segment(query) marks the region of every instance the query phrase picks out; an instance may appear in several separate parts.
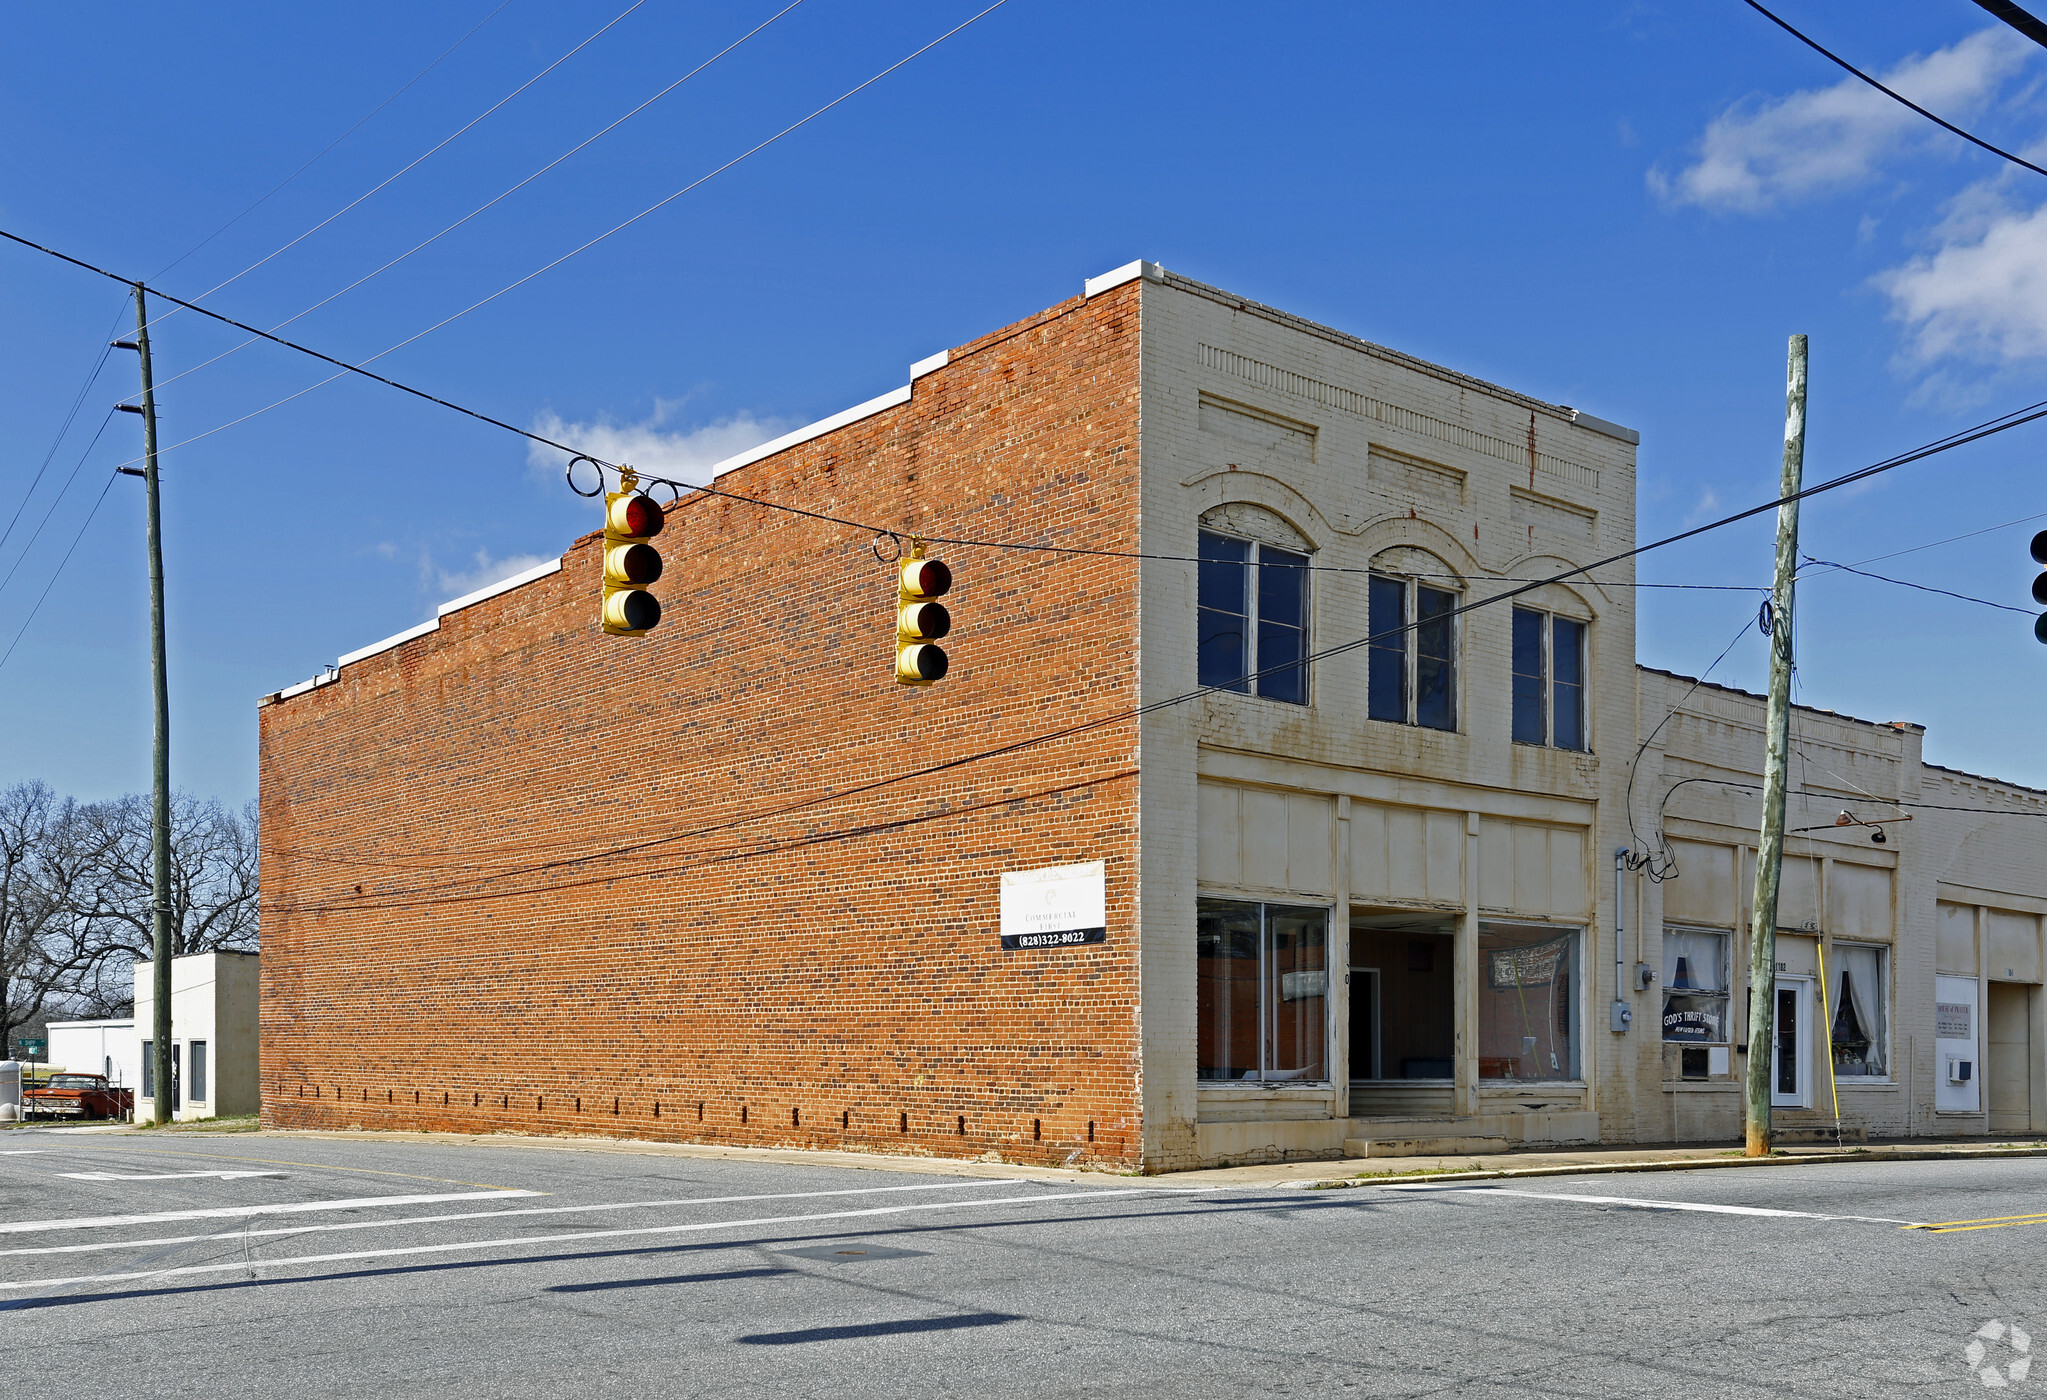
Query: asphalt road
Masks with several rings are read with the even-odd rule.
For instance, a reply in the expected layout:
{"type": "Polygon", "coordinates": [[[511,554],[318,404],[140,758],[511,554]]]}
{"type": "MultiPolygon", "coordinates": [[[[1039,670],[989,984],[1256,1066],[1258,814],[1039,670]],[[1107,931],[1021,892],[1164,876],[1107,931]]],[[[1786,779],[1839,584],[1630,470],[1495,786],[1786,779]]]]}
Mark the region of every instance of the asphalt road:
{"type": "Polygon", "coordinates": [[[1982,1393],[1987,1366],[2012,1394],[2047,1387],[2026,1365],[2047,1326],[2047,1161],[1911,1163],[1534,1179],[1476,1188],[1169,1190],[1124,1177],[1072,1184],[534,1147],[237,1136],[156,1138],[19,1130],[0,1134],[0,1391],[10,1398],[324,1396],[1108,1397],[1141,1396],[1860,1396],[1982,1393]],[[1910,1229],[1906,1225],[1981,1221],[1982,1228],[1910,1229]]]}

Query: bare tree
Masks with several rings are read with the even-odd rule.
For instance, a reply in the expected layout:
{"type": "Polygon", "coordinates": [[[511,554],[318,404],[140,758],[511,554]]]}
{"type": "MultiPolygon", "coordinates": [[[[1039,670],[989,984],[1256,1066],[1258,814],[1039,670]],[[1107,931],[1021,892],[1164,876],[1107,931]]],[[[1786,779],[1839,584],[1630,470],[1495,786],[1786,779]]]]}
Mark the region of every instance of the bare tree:
{"type": "MultiPolygon", "coordinates": [[[[54,1014],[123,1015],[133,1007],[133,962],[153,957],[150,803],[141,795],[84,805],[58,800],[44,783],[22,783],[0,793],[0,1047],[15,1029],[54,1014]]],[[[218,950],[253,950],[257,943],[258,840],[255,804],[238,811],[219,802],[177,795],[171,811],[171,920],[173,957],[218,950]]]]}
{"type": "Polygon", "coordinates": [[[60,802],[45,784],[30,781],[0,791],[0,1055],[10,1049],[14,1029],[43,1020],[51,1011],[74,1005],[82,980],[92,976],[100,955],[76,913],[78,895],[102,853],[72,802],[60,802]]]}

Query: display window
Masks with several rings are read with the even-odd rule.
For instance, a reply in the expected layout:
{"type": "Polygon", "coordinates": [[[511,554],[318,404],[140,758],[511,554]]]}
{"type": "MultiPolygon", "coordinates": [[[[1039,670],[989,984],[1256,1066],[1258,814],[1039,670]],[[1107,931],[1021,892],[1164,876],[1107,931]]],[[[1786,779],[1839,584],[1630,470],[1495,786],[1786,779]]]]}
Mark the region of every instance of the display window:
{"type": "Polygon", "coordinates": [[[1198,1009],[1198,1076],[1202,1081],[1307,1082],[1328,1080],[1328,908],[1218,899],[1199,900],[1197,921],[1198,1009]]]}
{"type": "Polygon", "coordinates": [[[1580,1079],[1580,967],[1582,931],[1551,926],[1482,923],[1479,930],[1478,1041],[1478,1076],[1481,1081],[1538,1082],[1580,1079]]]}
{"type": "Polygon", "coordinates": [[[1831,1045],[1835,1075],[1839,1078],[1888,1078],[1888,1000],[1889,948],[1836,943],[1829,954],[1831,1045]]]}

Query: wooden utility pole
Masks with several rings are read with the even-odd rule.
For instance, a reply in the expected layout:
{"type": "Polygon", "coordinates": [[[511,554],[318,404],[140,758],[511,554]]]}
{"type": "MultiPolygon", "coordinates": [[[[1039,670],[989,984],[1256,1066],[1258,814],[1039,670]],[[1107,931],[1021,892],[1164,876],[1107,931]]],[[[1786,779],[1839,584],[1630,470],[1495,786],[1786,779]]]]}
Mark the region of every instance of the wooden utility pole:
{"type": "Polygon", "coordinates": [[[1775,936],[1784,829],[1795,580],[1799,503],[1795,498],[1802,489],[1807,387],[1807,336],[1800,334],[1789,337],[1786,410],[1777,529],[1775,577],[1770,609],[1770,669],[1762,809],[1754,888],[1751,902],[1747,1077],[1745,1101],[1745,1147],[1748,1157],[1766,1156],[1771,1150],[1771,1112],[1775,991],[1775,936]]]}
{"type": "Polygon", "coordinates": [[[151,643],[154,724],[152,761],[152,896],[153,1019],[152,1034],[153,1121],[160,1125],[169,1122],[174,1091],[171,1004],[173,946],[171,925],[169,731],[163,563],[162,559],[156,413],[144,285],[136,282],[134,289],[137,323],[136,341],[117,344],[139,351],[142,402],[138,410],[144,426],[144,478],[146,490],[146,537],[150,591],[151,643]]]}

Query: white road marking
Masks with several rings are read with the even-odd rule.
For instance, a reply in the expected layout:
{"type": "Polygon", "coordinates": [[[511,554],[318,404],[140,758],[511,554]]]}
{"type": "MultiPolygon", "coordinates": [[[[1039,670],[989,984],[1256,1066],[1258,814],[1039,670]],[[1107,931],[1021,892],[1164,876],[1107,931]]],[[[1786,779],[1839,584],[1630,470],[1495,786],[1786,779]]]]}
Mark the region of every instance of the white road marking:
{"type": "Polygon", "coordinates": [[[0,1222],[0,1235],[69,1229],[106,1228],[184,1220],[230,1218],[385,1207],[513,1197],[531,1197],[546,1194],[538,1191],[506,1188],[454,1193],[370,1197],[229,1207],[198,1208],[112,1216],[0,1222]]]}
{"type": "Polygon", "coordinates": [[[495,1210],[253,1230],[232,1230],[209,1234],[136,1240],[100,1241],[74,1245],[0,1249],[0,1257],[84,1252],[151,1247],[221,1240],[243,1240],[291,1235],[528,1216],[703,1205],[764,1200],[797,1199],[1024,1184],[1022,1179],[984,1179],[840,1190],[618,1202],[509,1210],[495,1210]]]}
{"type": "Polygon", "coordinates": [[[65,1178],[86,1181],[152,1181],[194,1179],[234,1180],[252,1178],[282,1178],[289,1174],[279,1171],[233,1170],[151,1174],[127,1174],[102,1172],[58,1173],[65,1178]]]}
{"type": "Polygon", "coordinates": [[[244,1259],[228,1262],[141,1271],[1,1282],[0,1289],[12,1290],[137,1281],[228,1272],[473,1251],[529,1247],[539,1245],[793,1225],[1014,1204],[1035,1204],[1076,1199],[1110,1199],[1160,1193],[1139,1188],[1126,1190],[1100,1189],[988,1199],[928,1202],[853,1210],[711,1222],[507,1237],[497,1239],[265,1259],[244,1259]]]}
{"type": "Polygon", "coordinates": [[[1619,1206],[1648,1210],[1670,1210],[1757,1217],[1769,1217],[1896,1224],[1913,1223],[1887,1218],[1820,1213],[1774,1208],[1574,1194],[1486,1187],[1429,1187],[1425,1183],[1384,1188],[1394,1190],[1428,1190],[1619,1206]]]}
{"type": "Polygon", "coordinates": [[[0,1155],[39,1155],[45,1150],[41,1149],[12,1149],[8,1150],[0,1150],[0,1155]]]}

